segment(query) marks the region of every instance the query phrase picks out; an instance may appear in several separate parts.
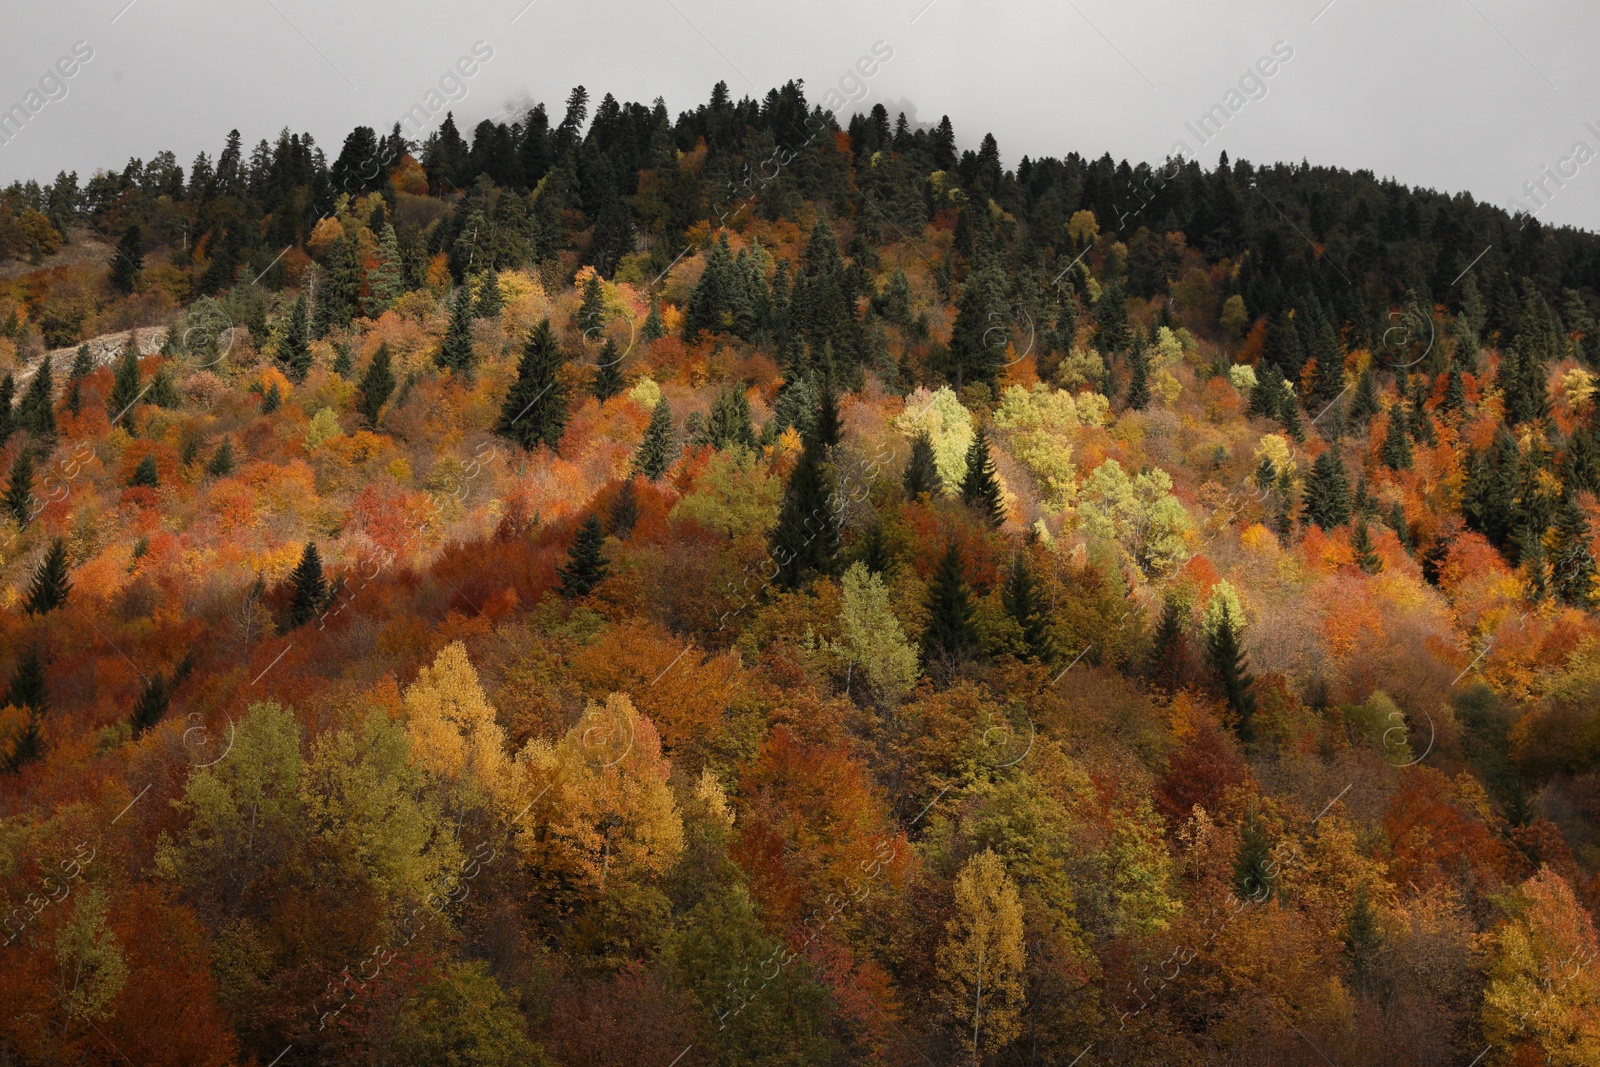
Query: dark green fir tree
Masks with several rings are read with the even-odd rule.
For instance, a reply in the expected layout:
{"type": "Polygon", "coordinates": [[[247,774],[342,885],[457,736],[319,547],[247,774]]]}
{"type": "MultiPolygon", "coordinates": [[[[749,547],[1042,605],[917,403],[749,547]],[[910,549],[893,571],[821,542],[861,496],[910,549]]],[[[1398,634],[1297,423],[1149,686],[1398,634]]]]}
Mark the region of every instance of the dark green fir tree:
{"type": "Polygon", "coordinates": [[[54,539],[32,577],[24,605],[25,611],[32,615],[43,615],[65,604],[72,588],[65,538],[54,539]]]}
{"type": "Polygon", "coordinates": [[[927,599],[928,625],[923,637],[924,662],[956,666],[970,658],[979,646],[970,591],[963,574],[963,558],[958,543],[951,541],[928,588],[927,599]]]}
{"type": "Polygon", "coordinates": [[[978,511],[996,529],[1005,521],[1005,510],[995,464],[988,445],[985,427],[980,424],[977,428],[966,458],[967,468],[961,486],[961,495],[964,503],[978,511]]]}
{"type": "Polygon", "coordinates": [[[450,318],[446,334],[436,361],[439,367],[469,381],[473,375],[474,357],[472,342],[472,300],[470,290],[464,285],[458,288],[450,304],[450,318]]]}
{"type": "Polygon", "coordinates": [[[288,633],[317,618],[324,609],[328,600],[329,588],[324,576],[319,554],[314,542],[308,542],[304,547],[301,559],[290,577],[291,601],[281,628],[282,632],[288,633]]]}
{"type": "Polygon", "coordinates": [[[606,576],[609,563],[603,552],[605,535],[599,515],[592,512],[579,528],[568,550],[568,564],[557,568],[562,594],[570,599],[585,596],[595,589],[606,576]]]}
{"type": "Polygon", "coordinates": [[[925,432],[920,432],[912,439],[910,455],[904,474],[904,487],[908,499],[915,500],[925,494],[935,499],[942,491],[942,485],[930,436],[925,432]]]}
{"type": "Polygon", "coordinates": [[[530,332],[518,365],[518,376],[508,392],[497,428],[498,433],[528,450],[544,445],[553,451],[557,449],[569,417],[567,387],[558,379],[564,360],[546,317],[530,332]]]}
{"type": "Polygon", "coordinates": [[[362,377],[358,385],[356,407],[371,428],[377,429],[383,408],[394,392],[396,382],[392,369],[392,359],[387,342],[382,342],[379,346],[362,377]]]}
{"type": "Polygon", "coordinates": [[[1041,597],[1026,556],[1022,551],[1016,551],[1013,555],[1005,586],[1002,590],[1002,602],[1007,612],[1021,629],[1027,657],[1048,665],[1055,660],[1055,648],[1049,625],[1048,610],[1041,597]]]}
{"type": "Polygon", "coordinates": [[[653,410],[643,438],[634,458],[634,469],[653,481],[659,479],[670,467],[677,457],[679,451],[675,443],[675,430],[670,407],[663,397],[657,403],[653,410]]]}
{"type": "Polygon", "coordinates": [[[13,518],[19,526],[26,524],[33,516],[33,498],[34,464],[31,448],[24,447],[19,449],[13,462],[6,492],[3,499],[3,507],[13,518]]]}

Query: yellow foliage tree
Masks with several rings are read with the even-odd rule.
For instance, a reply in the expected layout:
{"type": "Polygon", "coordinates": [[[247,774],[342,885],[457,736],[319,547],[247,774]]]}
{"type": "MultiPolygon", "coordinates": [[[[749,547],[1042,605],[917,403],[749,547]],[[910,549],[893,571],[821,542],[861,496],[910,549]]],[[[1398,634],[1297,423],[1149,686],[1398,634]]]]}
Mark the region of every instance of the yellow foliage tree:
{"type": "Polygon", "coordinates": [[[404,702],[407,714],[407,733],[415,759],[429,775],[450,784],[451,807],[478,807],[506,798],[511,782],[511,764],[505,752],[505,737],[462,643],[457,640],[440,651],[431,667],[422,667],[414,684],[405,691],[404,702]]]}
{"type": "Polygon", "coordinates": [[[1495,1051],[1496,1063],[1541,1063],[1570,1067],[1600,1064],[1600,953],[1592,921],[1564,879],[1546,867],[1520,887],[1517,913],[1494,933],[1492,961],[1484,994],[1482,1021],[1484,1037],[1495,1051]]]}
{"type": "Polygon", "coordinates": [[[955,881],[955,914],[946,924],[946,937],[935,953],[943,983],[937,995],[956,1020],[961,1033],[960,1040],[977,1065],[984,1051],[996,1054],[1021,1033],[1021,1015],[1025,999],[1023,977],[1026,961],[1023,927],[1023,911],[1018,890],[995,852],[987,850],[969,859],[955,881]]]}

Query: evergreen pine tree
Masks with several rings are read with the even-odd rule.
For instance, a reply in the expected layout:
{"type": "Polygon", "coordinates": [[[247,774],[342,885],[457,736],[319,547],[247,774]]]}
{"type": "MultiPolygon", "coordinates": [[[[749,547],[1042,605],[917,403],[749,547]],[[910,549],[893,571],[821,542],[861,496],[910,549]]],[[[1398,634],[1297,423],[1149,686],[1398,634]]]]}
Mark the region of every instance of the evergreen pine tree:
{"type": "Polygon", "coordinates": [[[70,579],[65,538],[54,538],[44,558],[34,572],[24,606],[27,613],[33,615],[43,615],[63,605],[69,596],[72,586],[70,579]]]}
{"type": "Polygon", "coordinates": [[[231,438],[225,436],[207,466],[208,474],[219,477],[225,477],[232,473],[235,463],[231,438]]]}
{"type": "Polygon", "coordinates": [[[451,371],[455,375],[470,380],[473,372],[474,358],[472,346],[472,316],[471,295],[469,289],[464,285],[458,288],[450,304],[450,319],[446,335],[436,361],[439,368],[451,371]]]}
{"type": "Polygon", "coordinates": [[[1274,364],[1266,364],[1260,371],[1257,385],[1252,389],[1247,414],[1254,417],[1278,418],[1286,399],[1284,387],[1284,378],[1279,368],[1274,364]]]}
{"type": "Polygon", "coordinates": [[[621,357],[613,340],[607,338],[597,357],[596,374],[592,384],[592,391],[595,398],[603,403],[621,392],[625,384],[620,368],[621,357]]]}
{"type": "Polygon", "coordinates": [[[152,379],[151,383],[146,395],[146,401],[166,410],[173,410],[181,406],[181,399],[174,381],[169,363],[163,362],[152,379]]]}
{"type": "Polygon", "coordinates": [[[56,432],[54,401],[52,359],[47,355],[41,363],[17,407],[14,427],[32,434],[39,441],[47,444],[54,440],[56,432]]]}
{"type": "Polygon", "coordinates": [[[292,597],[281,631],[286,634],[318,617],[328,601],[329,588],[324,576],[319,554],[314,542],[307,542],[303,550],[302,557],[290,577],[292,597]]]}
{"type": "Polygon", "coordinates": [[[35,709],[30,709],[22,729],[12,743],[11,750],[0,764],[0,773],[13,774],[42,757],[45,745],[41,725],[41,713],[35,709]]]}
{"type": "Polygon", "coordinates": [[[1300,404],[1296,394],[1286,386],[1278,411],[1278,416],[1287,436],[1296,442],[1303,442],[1305,438],[1305,431],[1301,416],[1300,404]]]}
{"type": "Polygon", "coordinates": [[[1382,569],[1382,561],[1375,552],[1365,517],[1356,519],[1351,538],[1351,548],[1355,563],[1363,573],[1374,574],[1382,569]]]}
{"type": "Polygon", "coordinates": [[[79,346],[69,373],[66,392],[65,407],[74,415],[80,415],[82,410],[81,381],[94,370],[94,361],[87,342],[79,346]]]}
{"type": "Polygon", "coordinates": [[[34,464],[31,448],[24,447],[19,449],[12,466],[7,490],[3,499],[3,506],[13,517],[19,526],[26,524],[33,515],[33,492],[34,464]]]}
{"type": "Polygon", "coordinates": [[[109,280],[113,288],[125,295],[131,295],[138,285],[143,265],[143,249],[140,228],[136,223],[129,226],[120,239],[112,264],[109,280]]]}
{"type": "MultiPolygon", "coordinates": [[[[831,374],[825,373],[816,417],[811,436],[821,447],[830,448],[838,444],[841,433],[841,426],[838,415],[837,400],[831,381],[831,374]]],[[[831,367],[831,346],[825,346],[825,366],[831,367]]]]}
{"type": "Polygon", "coordinates": [[[341,378],[348,379],[353,369],[353,360],[351,352],[351,345],[342,342],[335,345],[335,356],[331,370],[341,378]]]}
{"type": "Polygon", "coordinates": [[[892,563],[892,556],[889,544],[881,523],[874,523],[868,530],[861,547],[860,560],[870,573],[887,576],[892,563]]]}
{"type": "Polygon", "coordinates": [[[1005,521],[1005,510],[996,467],[988,445],[985,427],[979,423],[966,458],[967,466],[961,489],[961,495],[964,503],[974,508],[996,529],[1005,521]]]}
{"type": "Polygon", "coordinates": [[[368,278],[368,295],[365,310],[366,317],[376,319],[398,299],[405,291],[404,269],[397,235],[392,223],[385,221],[379,227],[380,235],[375,266],[368,278]]]}
{"type": "Polygon", "coordinates": [[[131,338],[114,370],[112,388],[107,400],[108,413],[114,425],[142,396],[142,391],[137,351],[131,338]]]}
{"type": "Polygon", "coordinates": [[[1180,590],[1169,590],[1164,599],[1162,614],[1153,638],[1151,657],[1152,674],[1157,682],[1169,689],[1176,688],[1180,669],[1184,658],[1185,621],[1189,613],[1190,603],[1180,590]]]}
{"type": "Polygon", "coordinates": [[[677,451],[674,447],[675,430],[669,405],[664,398],[657,402],[634,460],[634,469],[653,481],[659,479],[676,459],[677,451]]]}
{"type": "Polygon", "coordinates": [[[927,597],[928,625],[923,637],[924,663],[942,662],[951,665],[958,664],[976,650],[978,642],[969,590],[964,578],[962,554],[957,543],[951,540],[929,587],[927,597]]]}
{"type": "Polygon", "coordinates": [[[1352,422],[1363,423],[1380,410],[1375,379],[1370,366],[1363,370],[1357,382],[1348,413],[1352,422]]]}
{"type": "Polygon", "coordinates": [[[1114,282],[1102,290],[1100,297],[1095,301],[1094,314],[1097,326],[1097,345],[1109,365],[1111,356],[1121,352],[1129,343],[1129,327],[1125,296],[1121,285],[1114,282]]]}
{"type": "Polygon", "coordinates": [[[157,488],[159,484],[159,470],[153,454],[147,454],[139,462],[131,474],[127,483],[129,487],[157,488]]]}
{"type": "Polygon", "coordinates": [[[0,444],[4,443],[15,430],[15,414],[13,408],[13,403],[15,392],[15,383],[14,376],[8,372],[0,381],[0,444]]]}
{"type": "Polygon", "coordinates": [[[598,273],[592,272],[584,285],[581,304],[576,319],[579,330],[586,338],[595,339],[603,332],[607,318],[603,295],[603,287],[598,273]]]}
{"type": "Polygon", "coordinates": [[[1223,611],[1207,641],[1207,658],[1220,680],[1228,703],[1238,717],[1237,731],[1241,740],[1248,744],[1254,740],[1253,718],[1256,708],[1256,700],[1253,690],[1254,680],[1248,669],[1248,662],[1242,644],[1242,633],[1237,622],[1230,613],[1223,611]]]}
{"type": "Polygon", "coordinates": [[[26,708],[43,713],[49,706],[48,684],[44,661],[38,646],[34,644],[20,659],[17,670],[5,693],[5,697],[0,700],[0,706],[8,705],[19,709],[26,708]]]}
{"type": "Polygon", "coordinates": [[[1596,560],[1590,548],[1590,524],[1574,493],[1569,493],[1558,512],[1552,529],[1550,562],[1553,591],[1563,602],[1588,610],[1595,605],[1596,560]]]}
{"type": "Polygon", "coordinates": [[[392,370],[392,360],[387,342],[382,342],[371,360],[358,385],[356,408],[366,420],[369,426],[376,430],[383,407],[393,393],[396,383],[392,370]]]}
{"type": "Polygon", "coordinates": [[[1453,364],[1449,371],[1445,396],[1441,405],[1444,411],[1451,412],[1463,412],[1467,405],[1467,399],[1462,372],[1453,364]]]}
{"type": "Polygon", "coordinates": [[[1027,657],[1048,665],[1054,661],[1055,650],[1046,615],[1047,609],[1040,599],[1036,585],[1025,555],[1021,552],[1014,552],[1006,584],[1002,591],[1002,602],[1008,613],[1021,629],[1027,657]]]}
{"type": "Polygon", "coordinates": [[[312,357],[309,346],[310,337],[309,306],[305,295],[302,291],[292,307],[279,350],[279,358],[290,381],[303,382],[312,365],[312,357]]]}
{"type": "Polygon", "coordinates": [[[1342,931],[1343,954],[1353,986],[1359,990],[1364,990],[1370,985],[1374,963],[1383,943],[1383,938],[1377,922],[1377,913],[1372,904],[1366,885],[1362,883],[1357,886],[1350,913],[1342,931]]]}
{"type": "Polygon", "coordinates": [[[606,577],[609,561],[603,554],[604,534],[598,514],[592,512],[579,529],[568,551],[568,565],[557,568],[561,591],[568,599],[588,595],[606,577]]]}
{"type": "Polygon", "coordinates": [[[652,291],[650,302],[649,311],[641,330],[641,339],[647,343],[654,341],[665,335],[664,325],[660,314],[659,300],[656,294],[652,291]]]}
{"type": "Polygon", "coordinates": [[[914,501],[924,494],[937,498],[943,489],[931,440],[925,431],[916,434],[912,441],[910,455],[904,474],[904,485],[907,498],[914,501]]]}
{"type": "Polygon", "coordinates": [[[833,505],[832,484],[822,460],[823,447],[814,439],[805,443],[789,481],[771,541],[772,555],[779,565],[775,580],[783,590],[796,590],[817,575],[832,573],[838,547],[838,524],[833,505]]]}
{"type": "Polygon", "coordinates": [[[1149,373],[1149,357],[1142,333],[1136,332],[1133,339],[1131,357],[1131,371],[1128,394],[1126,401],[1128,408],[1135,410],[1144,410],[1150,402],[1149,373]]]}
{"type": "Polygon", "coordinates": [[[261,414],[269,415],[276,411],[280,405],[282,397],[278,385],[274,382],[262,397],[261,414]]]}
{"type": "Polygon", "coordinates": [[[168,682],[163,672],[157,671],[144,686],[129,718],[133,737],[139,737],[159,723],[170,707],[171,694],[168,682]]]}
{"type": "Polygon", "coordinates": [[[542,443],[554,451],[558,446],[569,416],[566,386],[560,382],[558,375],[564,360],[546,317],[531,331],[518,366],[518,376],[508,392],[497,428],[498,433],[530,451],[542,443]]]}
{"type": "Polygon", "coordinates": [[[498,271],[491,266],[481,281],[474,315],[479,318],[493,318],[499,315],[503,307],[503,299],[498,271]]]}
{"type": "Polygon", "coordinates": [[[638,499],[633,478],[629,477],[621,485],[607,517],[606,532],[622,541],[628,541],[639,517],[638,499]]]}
{"type": "Polygon", "coordinates": [[[1235,854],[1233,869],[1233,886],[1235,895],[1243,902],[1265,903],[1272,896],[1274,877],[1271,848],[1267,835],[1253,809],[1248,813],[1242,826],[1240,842],[1235,854]]]}
{"type": "Polygon", "coordinates": [[[705,440],[720,451],[735,446],[754,448],[756,439],[752,424],[748,398],[743,390],[731,384],[722,389],[713,400],[703,432],[705,440]]]}
{"type": "Polygon", "coordinates": [[[1389,411],[1389,423],[1381,451],[1382,458],[1385,465],[1397,471],[1410,469],[1413,457],[1409,436],[1406,431],[1406,417],[1401,403],[1397,400],[1389,411]]]}
{"type": "Polygon", "coordinates": [[[1392,503],[1387,523],[1396,534],[1401,544],[1409,549],[1414,547],[1408,522],[1407,522],[1403,506],[1398,499],[1392,503]]]}

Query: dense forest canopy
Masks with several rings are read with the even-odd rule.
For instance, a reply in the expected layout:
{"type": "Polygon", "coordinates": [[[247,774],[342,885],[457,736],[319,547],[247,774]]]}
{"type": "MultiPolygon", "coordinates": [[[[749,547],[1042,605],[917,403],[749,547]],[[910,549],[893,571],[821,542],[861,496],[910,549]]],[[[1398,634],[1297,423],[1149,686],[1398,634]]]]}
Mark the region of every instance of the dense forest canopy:
{"type": "Polygon", "coordinates": [[[1292,164],[1025,157],[1006,170],[993,135],[963,150],[949,119],[918,129],[881,107],[840,120],[792,82],[755,101],[718,86],[691,112],[588,95],[462,134],[449,113],[425,139],[359,126],[335,153],[288,129],[248,150],[238,130],[185,167],[171,154],[0,192],[0,1063],[206,1064],[1069,1064],[1083,1063],[1600,1064],[1600,622],[1596,621],[1600,236],[1360,172],[1292,164]]]}

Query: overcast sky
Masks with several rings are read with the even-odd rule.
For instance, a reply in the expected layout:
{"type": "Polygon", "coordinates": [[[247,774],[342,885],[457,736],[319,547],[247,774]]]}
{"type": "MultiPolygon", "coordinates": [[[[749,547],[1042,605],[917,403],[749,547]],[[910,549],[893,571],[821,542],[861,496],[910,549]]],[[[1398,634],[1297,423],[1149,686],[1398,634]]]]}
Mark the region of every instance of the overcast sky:
{"type": "Polygon", "coordinates": [[[481,40],[493,55],[457,88],[453,111],[464,130],[523,94],[559,109],[572,85],[644,101],[663,95],[672,114],[702,102],[719,78],[737,95],[760,95],[788,78],[803,78],[813,102],[831,88],[860,100],[844,112],[881,102],[926,123],[949,113],[963,148],[994,132],[1008,168],[1023,156],[1068,153],[1160,160],[1180,141],[1209,168],[1221,150],[1257,162],[1289,160],[1367,169],[1412,184],[1460,192],[1505,206],[1513,196],[1534,207],[1522,186],[1565,164],[1565,187],[1549,182],[1541,219],[1600,230],[1600,159],[1582,166],[1570,159],[1578,140],[1599,154],[1600,71],[1591,50],[1600,37],[1600,4],[1527,0],[1186,0],[816,0],[803,4],[732,0],[482,0],[446,3],[301,0],[88,0],[70,3],[13,5],[0,38],[0,108],[23,102],[45,77],[44,106],[0,152],[0,183],[75,169],[81,177],[169,147],[186,167],[200,149],[215,156],[229,128],[240,128],[247,146],[286,127],[311,132],[332,158],[352,125],[390,126],[481,40]],[[46,77],[80,40],[94,53],[61,87],[46,77]],[[1290,58],[1230,99],[1228,94],[1277,43],[1290,58]],[[1233,106],[1221,133],[1203,144],[1191,128],[1213,105],[1233,106]]]}

